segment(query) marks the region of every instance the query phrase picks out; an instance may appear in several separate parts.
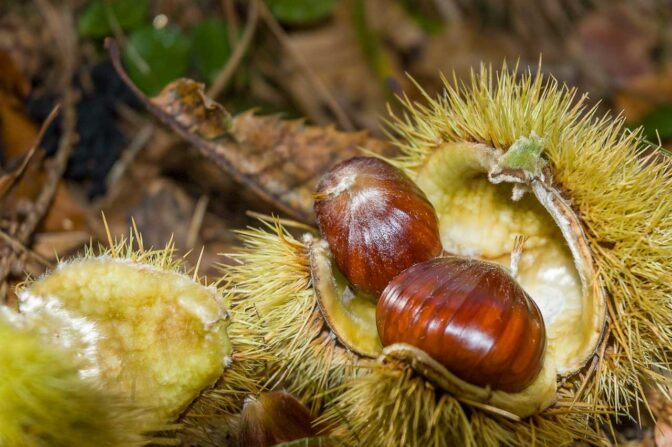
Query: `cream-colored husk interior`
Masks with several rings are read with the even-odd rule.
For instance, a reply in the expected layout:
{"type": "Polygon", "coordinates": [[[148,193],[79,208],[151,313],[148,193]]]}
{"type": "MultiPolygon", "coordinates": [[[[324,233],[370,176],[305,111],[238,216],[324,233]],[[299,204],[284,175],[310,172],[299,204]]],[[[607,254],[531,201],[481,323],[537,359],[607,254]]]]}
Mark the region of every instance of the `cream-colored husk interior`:
{"type": "Polygon", "coordinates": [[[519,235],[527,237],[518,265],[518,281],[537,304],[543,316],[547,333],[547,356],[553,357],[558,374],[569,375],[582,367],[595,350],[600,337],[604,316],[604,305],[600,290],[595,285],[595,277],[589,252],[575,216],[571,215],[560,197],[544,185],[521,182],[523,176],[506,175],[498,164],[502,152],[473,143],[455,143],[445,145],[434,152],[417,171],[416,181],[437,211],[444,250],[449,253],[489,260],[509,267],[515,239],[519,235]],[[528,189],[520,196],[521,187],[528,189]]]}
{"type": "Polygon", "coordinates": [[[84,366],[79,374],[103,384],[106,389],[132,397],[138,405],[155,410],[152,415],[161,421],[177,416],[201,390],[213,383],[221,376],[224,358],[232,354],[226,331],[226,313],[215,289],[203,286],[185,275],[123,260],[103,257],[87,259],[62,265],[52,273],[19,292],[20,309],[25,319],[38,327],[49,340],[76,347],[84,366]]]}
{"type": "Polygon", "coordinates": [[[352,292],[346,280],[333,263],[327,242],[306,234],[303,239],[310,249],[310,261],[313,284],[318,304],[328,325],[344,346],[360,355],[371,357],[376,357],[381,353],[383,348],[377,332],[376,321],[376,301],[356,293],[352,292]]]}
{"type": "Polygon", "coordinates": [[[389,359],[399,360],[409,365],[416,371],[443,390],[449,392],[463,402],[470,404],[485,404],[487,411],[494,412],[513,419],[526,417],[541,412],[557,401],[556,392],[556,379],[555,374],[556,368],[551,357],[545,361],[539,374],[529,386],[520,392],[512,393],[480,387],[471,384],[457,377],[423,351],[407,344],[400,343],[390,345],[384,348],[383,355],[389,359]]]}

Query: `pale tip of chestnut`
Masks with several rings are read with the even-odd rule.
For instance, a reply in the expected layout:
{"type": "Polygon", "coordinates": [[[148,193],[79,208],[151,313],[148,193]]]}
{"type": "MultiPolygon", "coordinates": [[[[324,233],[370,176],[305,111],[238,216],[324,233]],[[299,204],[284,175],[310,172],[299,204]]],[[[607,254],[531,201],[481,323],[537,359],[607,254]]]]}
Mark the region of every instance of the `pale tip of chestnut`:
{"type": "Polygon", "coordinates": [[[320,232],[328,242],[338,268],[356,289],[377,298],[391,279],[413,264],[427,260],[439,255],[442,249],[438,228],[438,218],[432,205],[414,182],[399,169],[384,160],[373,157],[355,157],[340,163],[322,177],[316,192],[315,211],[320,232]]]}

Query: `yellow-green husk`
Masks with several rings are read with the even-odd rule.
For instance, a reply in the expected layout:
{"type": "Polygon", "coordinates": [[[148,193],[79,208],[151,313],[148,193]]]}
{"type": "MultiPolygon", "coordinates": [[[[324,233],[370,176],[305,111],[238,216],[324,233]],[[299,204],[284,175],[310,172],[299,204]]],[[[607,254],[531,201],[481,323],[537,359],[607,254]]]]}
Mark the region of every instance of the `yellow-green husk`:
{"type": "Polygon", "coordinates": [[[9,315],[13,321],[21,317],[6,309],[4,317],[0,310],[0,445],[10,447],[82,447],[87,446],[128,447],[144,445],[149,441],[142,433],[154,428],[144,423],[144,414],[127,399],[105,391],[94,383],[82,379],[79,374],[76,353],[70,350],[48,344],[35,330],[22,329],[13,325],[5,317],[9,315]]]}
{"type": "MultiPolygon", "coordinates": [[[[108,393],[124,397],[142,411],[141,417],[145,425],[153,431],[166,431],[168,438],[173,437],[180,426],[171,425],[203,390],[209,390],[232,365],[232,347],[227,331],[229,320],[222,290],[216,285],[205,285],[196,273],[188,273],[183,260],[175,256],[172,241],[164,249],[145,249],[140,235],[135,231],[128,237],[109,241],[109,247],[87,248],[83,256],[60,263],[52,272],[34,281],[28,281],[17,289],[22,326],[38,330],[46,342],[66,346],[77,354],[79,375],[108,393]]],[[[236,390],[252,379],[246,378],[239,384],[234,373],[225,385],[236,390]]],[[[175,443],[175,439],[163,438],[162,443],[175,443]]],[[[216,395],[209,401],[220,403],[216,395]]]]}

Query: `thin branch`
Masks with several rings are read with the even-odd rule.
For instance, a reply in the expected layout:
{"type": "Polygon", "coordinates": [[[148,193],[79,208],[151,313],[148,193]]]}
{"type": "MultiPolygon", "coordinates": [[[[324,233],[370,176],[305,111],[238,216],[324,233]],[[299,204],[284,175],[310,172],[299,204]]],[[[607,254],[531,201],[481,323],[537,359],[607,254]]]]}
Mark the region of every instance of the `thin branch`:
{"type": "Polygon", "coordinates": [[[236,46],[231,56],[225,65],[219,73],[210,87],[207,92],[208,97],[216,98],[222,92],[239,66],[251,43],[255,34],[259,16],[259,0],[251,0],[245,28],[242,38],[236,46]]]}
{"type": "Polygon", "coordinates": [[[5,240],[13,249],[16,252],[22,252],[27,254],[32,257],[44,266],[48,268],[53,268],[53,263],[38,253],[25,246],[25,245],[4,231],[0,230],[0,238],[5,240]]]}
{"type": "Polygon", "coordinates": [[[60,111],[60,105],[56,105],[49,114],[43,123],[38,133],[32,146],[18,168],[12,172],[0,178],[0,201],[10,192],[13,187],[23,176],[27,168],[34,156],[46,132],[60,111]]]}
{"type": "Polygon", "coordinates": [[[231,48],[234,48],[238,39],[238,19],[236,14],[235,5],[235,0],[221,0],[222,6],[223,11],[226,19],[227,25],[228,37],[231,48]]]}
{"type": "MultiPolygon", "coordinates": [[[[11,236],[17,242],[26,245],[38,225],[48,210],[65,169],[76,140],[76,125],[77,121],[75,107],[76,96],[71,86],[72,80],[75,73],[76,59],[78,52],[77,39],[73,32],[74,28],[72,10],[58,11],[49,0],[36,0],[47,26],[50,30],[56,46],[62,75],[59,88],[63,93],[61,99],[63,118],[61,122],[62,133],[56,155],[45,163],[47,174],[45,183],[26,218],[19,225],[17,229],[11,236]]],[[[10,245],[0,249],[0,284],[4,283],[10,272],[11,267],[17,258],[17,254],[10,245]]],[[[0,303],[6,301],[6,296],[4,292],[0,297],[0,303]]],[[[0,288],[6,292],[7,287],[0,288]]]]}
{"type": "Polygon", "coordinates": [[[141,128],[125,150],[121,151],[121,155],[111,168],[106,178],[106,185],[109,190],[116,182],[116,181],[122,177],[128,168],[142,149],[150,140],[154,133],[155,129],[154,124],[148,123],[141,128]]]}
{"type": "Polygon", "coordinates": [[[105,11],[108,22],[111,26],[112,31],[119,45],[126,48],[126,52],[132,61],[144,75],[151,75],[151,68],[147,62],[138,51],[134,45],[127,45],[128,40],[125,33],[112,9],[110,2],[106,0],[105,5],[105,11]]]}
{"type": "Polygon", "coordinates": [[[75,56],[77,52],[77,43],[76,38],[72,36],[72,31],[63,33],[65,29],[73,30],[72,15],[68,13],[58,13],[47,0],[36,0],[43,11],[54,36],[58,36],[57,40],[62,42],[60,50],[61,61],[65,72],[61,82],[63,94],[62,99],[63,108],[62,133],[56,155],[48,162],[47,171],[47,179],[34,205],[34,212],[30,213],[19,228],[15,236],[24,243],[33,233],[39,222],[46,213],[51,203],[57,187],[61,179],[76,140],[76,125],[77,121],[75,107],[75,94],[70,84],[75,72],[75,56]]]}
{"type": "Polygon", "coordinates": [[[188,249],[192,249],[198,240],[198,236],[206,213],[209,200],[208,195],[202,195],[197,202],[193,211],[193,216],[189,224],[186,240],[186,246],[188,249]]]}
{"type": "MultiPolygon", "coordinates": [[[[13,263],[17,260],[17,253],[30,251],[25,245],[29,236],[34,230],[39,220],[32,224],[39,212],[36,201],[25,220],[10,234],[0,230],[0,237],[5,240],[5,244],[0,244],[0,285],[2,285],[11,272],[13,263]],[[34,225],[32,229],[25,224],[34,225]]],[[[35,149],[39,146],[47,128],[48,128],[60,111],[60,105],[57,105],[51,112],[40,128],[33,147],[30,152],[33,153],[35,149]]],[[[0,289],[0,303],[4,303],[6,298],[6,286],[0,289]]],[[[38,201],[45,191],[44,187],[38,197],[38,201]]],[[[26,159],[33,157],[29,154],[26,159]]]]}

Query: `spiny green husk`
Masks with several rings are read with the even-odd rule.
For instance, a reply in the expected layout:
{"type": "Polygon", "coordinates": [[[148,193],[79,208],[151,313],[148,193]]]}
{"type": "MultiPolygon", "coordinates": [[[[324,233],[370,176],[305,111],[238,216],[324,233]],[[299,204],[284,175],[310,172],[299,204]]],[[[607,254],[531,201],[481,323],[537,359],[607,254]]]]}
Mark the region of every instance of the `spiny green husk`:
{"type": "Polygon", "coordinates": [[[144,424],[142,412],[120,396],[110,395],[94,384],[79,377],[75,352],[46,344],[37,332],[13,327],[0,313],[0,445],[10,447],[27,447],[140,446],[150,441],[141,434],[153,428],[144,424]]]}
{"type": "Polygon", "coordinates": [[[669,347],[672,343],[672,308],[669,304],[672,288],[669,273],[672,269],[672,207],[666,199],[672,192],[670,160],[644,155],[647,148],[639,132],[627,131],[622,118],[598,117],[596,108],[587,109],[574,90],[529,73],[521,75],[504,67],[499,75],[485,67],[466,84],[446,84],[446,94],[423,105],[405,100],[407,114],[389,121],[404,156],[392,161],[412,176],[432,152],[449,142],[475,142],[505,151],[522,137],[539,136],[543,142],[545,167],[558,191],[568,200],[582,224],[595,261],[600,286],[608,291],[608,322],[597,352],[582,371],[559,384],[559,402],[535,417],[514,421],[480,404],[467,402],[438,391],[403,365],[388,363],[380,365],[346,363],[326,358],[311,345],[324,327],[315,311],[315,299],[309,287],[308,259],[304,246],[276,224],[271,231],[251,230],[242,234],[247,248],[238,256],[243,263],[230,274],[231,287],[247,307],[244,320],[258,323],[258,337],[266,342],[265,349],[280,359],[280,374],[296,388],[306,392],[328,392],[335,397],[323,418],[337,434],[353,445],[397,445],[422,446],[465,445],[566,445],[577,439],[596,444],[610,430],[611,416],[632,413],[644,401],[643,384],[647,382],[664,390],[670,379],[669,347]],[[329,377],[328,386],[315,386],[318,377],[329,377]]]}
{"type": "Polygon", "coordinates": [[[234,265],[223,265],[225,297],[231,320],[228,330],[234,353],[222,377],[213,389],[205,391],[182,417],[184,438],[200,445],[220,445],[231,431],[235,431],[245,398],[268,390],[285,389],[306,402],[315,414],[323,407],[326,391],[341,384],[355,373],[356,356],[345,351],[328,332],[317,308],[316,298],[310,286],[309,261],[305,244],[295,238],[275,220],[263,220],[264,229],[249,229],[238,233],[245,247],[235,254],[226,255],[236,261],[234,265]]]}
{"type": "Polygon", "coordinates": [[[318,310],[315,295],[310,285],[311,278],[307,248],[304,243],[296,239],[276,221],[263,221],[267,229],[252,229],[239,232],[246,248],[231,256],[241,264],[226,269],[226,278],[233,296],[231,308],[232,320],[248,329],[245,338],[256,343],[273,356],[274,360],[264,381],[264,389],[281,386],[307,403],[313,411],[318,411],[329,396],[324,393],[356,374],[356,356],[342,348],[330,333],[318,310]]]}
{"type": "Polygon", "coordinates": [[[379,364],[372,367],[370,372],[344,386],[335,403],[323,417],[321,422],[333,427],[333,435],[345,441],[347,445],[367,445],[384,446],[401,445],[443,447],[455,446],[494,447],[501,445],[517,446],[522,445],[541,445],[558,446],[567,445],[577,438],[596,443],[599,438],[580,409],[566,412],[557,409],[520,421],[496,414],[496,409],[481,409],[465,404],[447,393],[438,393],[432,384],[419,377],[407,366],[398,364],[379,364]]]}
{"type": "MultiPolygon", "coordinates": [[[[498,416],[497,410],[473,403],[468,404],[444,393],[437,392],[434,386],[397,363],[380,365],[350,355],[344,359],[326,357],[314,341],[325,341],[332,350],[343,350],[330,335],[329,339],[318,331],[308,332],[309,324],[325,325],[320,316],[312,311],[317,302],[310,287],[305,245],[291,236],[278,223],[269,226],[273,232],[261,229],[242,232],[245,248],[235,257],[245,261],[229,272],[229,288],[239,295],[239,303],[232,306],[232,320],[242,321],[239,313],[246,307],[249,311],[244,318],[256,332],[255,337],[266,340],[260,346],[277,359],[268,365],[275,373],[265,386],[285,385],[294,392],[305,390],[305,399],[328,397],[321,404],[326,403],[326,411],[320,420],[330,434],[350,445],[389,446],[393,445],[428,446],[471,445],[526,445],[535,442],[541,445],[566,445],[576,438],[596,443],[598,427],[591,423],[591,417],[607,413],[604,406],[578,402],[572,406],[572,400],[583,381],[583,375],[570,385],[576,390],[562,389],[563,403],[534,418],[518,421],[509,419],[510,415],[498,416]],[[282,299],[269,293],[284,288],[282,299]],[[315,378],[330,377],[329,383],[319,383],[315,378]],[[256,305],[265,310],[265,315],[255,310],[256,305]],[[266,289],[255,295],[257,287],[266,289]],[[454,427],[449,434],[446,427],[454,427]]],[[[249,339],[254,339],[249,332],[241,335],[249,339]]]]}
{"type": "Polygon", "coordinates": [[[609,292],[606,355],[577,398],[599,405],[605,403],[616,412],[627,412],[636,401],[644,401],[642,381],[666,381],[659,371],[669,369],[668,349],[672,344],[672,310],[669,305],[672,288],[669,273],[672,269],[672,204],[666,199],[672,192],[672,174],[669,157],[660,162],[655,151],[650,155],[644,155],[645,144],[639,131],[631,132],[625,128],[623,118],[597,117],[597,108],[585,109],[585,96],[577,98],[576,90],[558,84],[557,80],[527,73],[518,78],[517,70],[509,71],[505,65],[498,75],[484,66],[467,84],[447,83],[444,95],[423,105],[404,100],[407,112],[403,118],[392,119],[391,125],[401,136],[396,142],[405,155],[395,163],[411,172],[442,143],[457,141],[472,141],[505,150],[521,137],[537,134],[544,140],[544,153],[557,188],[570,201],[583,226],[594,257],[601,285],[609,292]]]}
{"type": "MultiPolygon", "coordinates": [[[[223,358],[224,368],[222,375],[213,387],[206,388],[179,417],[177,429],[168,431],[167,436],[176,436],[184,443],[199,445],[224,445],[230,438],[231,430],[235,429],[237,416],[242,407],[242,403],[248,395],[259,393],[262,388],[262,382],[272,358],[260,345],[259,341],[250,336],[251,330],[248,322],[231,317],[232,294],[221,287],[222,280],[213,286],[220,290],[224,307],[228,310],[230,320],[226,330],[232,346],[232,354],[223,358]]],[[[192,274],[186,269],[184,260],[175,256],[174,244],[170,240],[163,249],[145,249],[141,236],[134,227],[128,238],[113,240],[108,234],[108,246],[99,245],[97,252],[92,247],[88,247],[84,257],[108,256],[150,266],[165,271],[171,271],[181,274],[192,274]]],[[[197,282],[204,283],[198,276],[198,272],[194,270],[192,279],[197,282]]]]}

